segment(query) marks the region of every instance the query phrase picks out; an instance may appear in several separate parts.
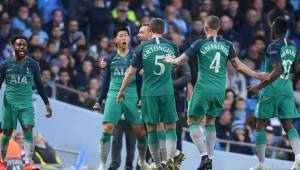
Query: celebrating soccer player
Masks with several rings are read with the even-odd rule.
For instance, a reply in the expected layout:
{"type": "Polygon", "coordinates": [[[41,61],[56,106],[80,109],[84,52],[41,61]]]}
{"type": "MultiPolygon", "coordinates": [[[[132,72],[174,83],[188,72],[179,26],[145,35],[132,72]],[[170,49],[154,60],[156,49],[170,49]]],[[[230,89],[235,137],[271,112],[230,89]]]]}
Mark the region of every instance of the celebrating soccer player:
{"type": "Polygon", "coordinates": [[[293,125],[293,120],[299,117],[295,104],[292,81],[290,75],[291,67],[297,56],[297,46],[285,38],[288,27],[288,22],[282,18],[277,18],[271,26],[272,38],[275,40],[267,48],[265,59],[265,71],[271,74],[270,79],[261,83],[248,91],[256,93],[262,89],[261,95],[259,100],[256,127],[256,148],[257,156],[259,160],[259,164],[255,167],[250,169],[257,170],[262,170],[266,169],[265,162],[266,136],[266,132],[265,130],[267,122],[270,118],[277,117],[279,118],[290,142],[292,148],[295,155],[295,161],[291,170],[300,169],[300,145],[298,132],[293,125]]]}
{"type": "Polygon", "coordinates": [[[202,157],[199,169],[204,170],[212,170],[212,160],[216,137],[215,120],[219,115],[223,107],[226,84],[226,79],[227,61],[230,60],[236,69],[252,77],[255,77],[261,80],[267,79],[269,75],[265,73],[258,73],[250,69],[239,60],[236,54],[232,43],[219,37],[217,33],[220,28],[220,19],[215,16],[209,16],[205,22],[204,30],[207,38],[203,40],[198,40],[192,44],[188,50],[183,53],[180,57],[176,58],[168,55],[165,60],[166,62],[178,65],[187,61],[192,57],[198,57],[198,79],[196,83],[188,109],[188,124],[191,137],[194,143],[197,147],[202,157]],[[200,120],[204,118],[206,114],[206,146],[204,142],[204,134],[200,131],[199,126],[200,120]]]}
{"type": "Polygon", "coordinates": [[[160,148],[158,135],[157,132],[157,125],[161,122],[165,123],[166,131],[167,144],[166,146],[168,162],[169,165],[173,165],[173,158],[176,152],[176,145],[177,141],[176,134],[176,122],[178,118],[176,111],[172,78],[172,65],[163,62],[164,58],[167,54],[172,55],[177,55],[178,53],[176,45],[161,36],[164,32],[164,20],[157,18],[153,18],[150,22],[150,31],[152,38],[140,45],[136,52],[136,55],[131,64],[123,81],[122,86],[117,97],[117,101],[120,102],[123,97],[126,99],[125,90],[130,83],[138,68],[143,68],[144,72],[143,74],[142,97],[142,112],[144,121],[147,125],[148,141],[148,146],[152,157],[155,163],[156,169],[167,169],[167,162],[161,162],[160,148]]]}
{"type": "Polygon", "coordinates": [[[40,69],[38,63],[26,56],[27,48],[27,38],[22,35],[16,35],[11,38],[11,43],[16,55],[0,64],[0,86],[4,81],[6,85],[3,102],[3,108],[2,127],[4,134],[1,139],[0,145],[1,147],[1,160],[0,169],[6,169],[6,164],[5,159],[7,151],[9,140],[13,131],[17,126],[17,121],[18,119],[22,127],[25,139],[24,143],[25,165],[25,170],[29,170],[36,169],[32,163],[32,158],[34,150],[32,129],[34,125],[34,109],[32,99],[32,93],[33,95],[32,87],[34,82],[37,89],[46,106],[47,113],[46,115],[49,119],[52,115],[52,110],[49,103],[44,87],[43,87],[40,75],[40,69]]]}
{"type": "Polygon", "coordinates": [[[139,153],[139,165],[141,169],[147,169],[146,161],[145,160],[145,156],[147,149],[145,130],[141,119],[141,115],[138,110],[137,103],[138,105],[138,95],[137,88],[140,84],[135,81],[131,83],[125,93],[126,98],[120,103],[116,103],[116,97],[120,88],[126,71],[129,66],[134,54],[130,51],[128,47],[130,39],[129,36],[129,30],[125,27],[121,27],[116,30],[114,35],[117,46],[117,52],[113,54],[110,58],[105,61],[107,64],[106,69],[106,73],[103,85],[103,89],[100,94],[98,102],[94,105],[94,109],[97,110],[101,108],[103,99],[107,96],[105,104],[103,126],[103,132],[101,136],[100,143],[100,161],[99,170],[105,170],[106,163],[107,157],[109,153],[110,147],[110,138],[114,128],[124,112],[125,119],[132,127],[134,132],[137,137],[137,145],[139,153]]]}

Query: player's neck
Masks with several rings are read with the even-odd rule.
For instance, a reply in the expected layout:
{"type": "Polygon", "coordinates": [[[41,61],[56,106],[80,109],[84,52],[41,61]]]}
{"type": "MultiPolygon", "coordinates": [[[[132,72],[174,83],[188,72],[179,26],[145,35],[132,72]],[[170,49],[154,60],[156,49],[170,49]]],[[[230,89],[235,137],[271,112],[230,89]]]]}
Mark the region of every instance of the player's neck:
{"type": "Polygon", "coordinates": [[[118,50],[117,48],[117,53],[122,57],[128,56],[126,55],[129,53],[129,49],[128,48],[124,49],[120,48],[118,50]]]}
{"type": "Polygon", "coordinates": [[[152,36],[150,37],[155,38],[159,38],[163,37],[162,34],[160,34],[152,33],[152,36]]]}
{"type": "Polygon", "coordinates": [[[22,58],[23,57],[19,57],[15,56],[13,58],[17,63],[21,63],[25,60],[26,56],[22,58]]]}
{"type": "Polygon", "coordinates": [[[206,36],[207,38],[212,37],[217,37],[219,35],[215,32],[213,33],[207,33],[206,36]]]}

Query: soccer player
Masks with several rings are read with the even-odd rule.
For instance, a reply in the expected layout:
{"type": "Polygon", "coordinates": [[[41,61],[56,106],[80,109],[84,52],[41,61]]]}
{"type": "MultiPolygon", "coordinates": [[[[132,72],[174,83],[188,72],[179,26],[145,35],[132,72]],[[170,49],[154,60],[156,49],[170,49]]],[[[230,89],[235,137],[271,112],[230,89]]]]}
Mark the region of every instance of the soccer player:
{"type": "MultiPolygon", "coordinates": [[[[157,131],[159,139],[160,148],[161,156],[161,160],[163,161],[167,161],[166,140],[166,132],[164,127],[164,123],[159,123],[157,127],[157,131]]],[[[144,23],[140,29],[139,32],[138,36],[141,41],[141,43],[145,42],[147,40],[151,39],[151,37],[149,23],[144,23]]],[[[185,155],[181,152],[178,149],[175,153],[174,158],[175,167],[179,168],[181,163],[185,158],[185,155]]],[[[144,71],[140,71],[141,74],[144,71]]]]}
{"type": "Polygon", "coordinates": [[[266,169],[265,162],[266,136],[266,124],[269,119],[275,117],[279,118],[290,142],[293,151],[295,155],[295,161],[291,169],[300,169],[300,145],[298,132],[293,125],[293,120],[299,117],[295,104],[292,81],[290,75],[291,67],[297,56],[297,46],[285,38],[288,27],[288,22],[282,18],[277,18],[273,23],[271,27],[272,37],[274,40],[268,47],[266,51],[265,62],[265,71],[271,74],[270,79],[261,83],[258,85],[248,90],[255,93],[262,89],[259,101],[256,125],[256,148],[257,156],[259,160],[259,164],[255,167],[250,169],[262,170],[266,169]]]}
{"type": "Polygon", "coordinates": [[[133,131],[137,137],[137,146],[139,153],[139,160],[138,164],[141,169],[148,169],[145,160],[145,156],[147,149],[145,130],[141,119],[141,115],[138,110],[137,103],[138,105],[138,99],[137,86],[140,83],[132,82],[129,87],[126,91],[126,98],[120,103],[116,103],[115,99],[121,86],[126,70],[129,66],[132,59],[134,55],[134,53],[130,51],[128,47],[130,39],[128,29],[125,27],[120,27],[115,31],[114,35],[117,46],[117,52],[112,55],[109,59],[106,59],[107,66],[106,69],[106,73],[103,86],[98,102],[94,105],[94,109],[97,110],[101,109],[103,99],[107,96],[104,109],[103,132],[100,141],[100,161],[99,170],[105,170],[106,163],[107,157],[109,153],[110,147],[110,140],[113,130],[120,118],[123,112],[124,113],[125,119],[132,127],[133,131]]]}
{"type": "MultiPolygon", "coordinates": [[[[161,160],[163,161],[167,161],[166,141],[166,132],[164,127],[164,123],[159,123],[157,127],[157,131],[159,139],[160,148],[161,160]]],[[[151,39],[150,28],[150,27],[149,23],[143,23],[139,31],[138,35],[137,35],[141,42],[142,43],[150,39],[151,39]]],[[[185,158],[185,155],[181,152],[178,149],[175,153],[174,158],[175,167],[179,168],[181,163],[185,158]]],[[[142,75],[143,73],[143,69],[140,70],[142,71],[138,72],[142,75]]]]}
{"type": "Polygon", "coordinates": [[[161,122],[165,123],[166,133],[166,143],[167,157],[170,165],[173,164],[172,160],[176,151],[176,122],[178,119],[176,111],[172,78],[172,65],[163,62],[164,58],[167,54],[172,55],[177,55],[178,51],[176,45],[163,37],[162,35],[164,31],[164,21],[159,18],[153,18],[150,22],[150,31],[152,38],[141,45],[139,47],[136,51],[136,55],[124,78],[122,86],[117,97],[119,103],[124,96],[126,89],[130,83],[138,68],[143,68],[144,72],[143,74],[142,95],[142,111],[143,119],[147,125],[148,141],[148,146],[152,157],[155,163],[156,169],[167,169],[167,162],[161,162],[159,139],[157,132],[157,125],[161,122]]]}
{"type": "Polygon", "coordinates": [[[212,170],[212,160],[216,137],[215,122],[216,117],[218,117],[223,107],[226,84],[226,73],[228,60],[231,61],[236,69],[252,77],[255,77],[262,80],[269,77],[267,73],[258,73],[250,69],[239,60],[235,53],[234,48],[232,43],[222,38],[218,37],[218,31],[220,28],[220,19],[215,16],[209,16],[205,22],[204,29],[207,38],[203,40],[198,40],[193,43],[188,50],[185,51],[180,57],[176,58],[168,55],[165,60],[166,62],[178,65],[188,61],[192,57],[198,57],[198,76],[188,109],[188,122],[190,134],[193,141],[199,150],[202,157],[199,169],[204,170],[212,170]],[[204,118],[206,114],[206,147],[204,141],[204,134],[200,131],[199,126],[200,120],[204,118]]]}
{"type": "Polygon", "coordinates": [[[18,119],[22,127],[25,139],[24,143],[25,163],[25,170],[30,170],[35,168],[32,163],[32,158],[34,150],[32,129],[34,125],[34,111],[32,99],[33,90],[32,89],[33,83],[35,83],[37,89],[46,106],[47,113],[46,115],[49,119],[52,115],[52,110],[49,103],[44,87],[43,87],[40,75],[40,69],[38,63],[32,59],[26,56],[27,48],[27,38],[22,35],[16,35],[11,38],[11,44],[16,54],[13,57],[6,60],[0,64],[0,86],[4,81],[6,85],[3,102],[2,123],[2,127],[4,135],[2,136],[0,144],[1,152],[1,160],[0,169],[5,168],[6,167],[5,158],[7,151],[9,140],[13,131],[17,126],[17,121],[18,119]]]}

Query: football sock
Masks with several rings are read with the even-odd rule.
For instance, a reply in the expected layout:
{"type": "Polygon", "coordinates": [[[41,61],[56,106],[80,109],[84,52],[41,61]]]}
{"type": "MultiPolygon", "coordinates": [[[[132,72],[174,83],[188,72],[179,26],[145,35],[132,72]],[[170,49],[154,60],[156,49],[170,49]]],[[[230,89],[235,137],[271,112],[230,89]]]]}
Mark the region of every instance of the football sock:
{"type": "Polygon", "coordinates": [[[259,163],[262,164],[265,162],[265,158],[266,142],[266,131],[257,131],[256,134],[256,150],[257,156],[259,160],[259,163]]]}
{"type": "Polygon", "coordinates": [[[4,134],[3,135],[1,138],[1,156],[2,160],[5,160],[8,146],[10,137],[4,134]]]}
{"type": "Polygon", "coordinates": [[[161,165],[161,164],[160,147],[158,134],[157,133],[156,131],[148,131],[148,145],[150,153],[153,159],[156,166],[156,167],[160,167],[161,165]]]}
{"type": "Polygon", "coordinates": [[[31,131],[26,131],[28,132],[24,132],[24,155],[25,153],[24,161],[27,162],[32,160],[32,157],[34,152],[33,137],[33,132],[31,131]]]}
{"type": "Polygon", "coordinates": [[[146,135],[141,136],[137,137],[137,146],[139,154],[139,158],[141,162],[144,162],[145,160],[145,158],[147,150],[147,144],[146,139],[147,141],[146,135]]]}
{"type": "Polygon", "coordinates": [[[166,132],[166,143],[167,157],[168,161],[170,159],[173,159],[177,150],[177,140],[176,129],[167,129],[166,132]]]}
{"type": "Polygon", "coordinates": [[[167,160],[167,155],[166,140],[166,132],[163,128],[163,130],[160,130],[157,132],[158,134],[160,149],[160,153],[162,162],[166,162],[167,160]]]}
{"type": "Polygon", "coordinates": [[[287,131],[287,135],[293,151],[295,155],[296,155],[300,154],[300,146],[299,135],[296,129],[294,128],[292,128],[287,131]]]}
{"type": "Polygon", "coordinates": [[[106,165],[107,158],[110,150],[110,147],[111,143],[110,145],[111,134],[106,132],[103,132],[100,139],[99,149],[100,157],[100,164],[106,165]]]}
{"type": "Polygon", "coordinates": [[[206,127],[206,138],[207,152],[210,159],[212,159],[215,145],[216,135],[216,131],[215,124],[206,124],[205,129],[206,127]]]}
{"type": "Polygon", "coordinates": [[[193,123],[189,125],[189,129],[190,135],[194,144],[195,144],[201,155],[202,156],[207,155],[207,152],[206,147],[204,141],[204,135],[201,131],[199,127],[199,124],[197,123],[193,123]]]}

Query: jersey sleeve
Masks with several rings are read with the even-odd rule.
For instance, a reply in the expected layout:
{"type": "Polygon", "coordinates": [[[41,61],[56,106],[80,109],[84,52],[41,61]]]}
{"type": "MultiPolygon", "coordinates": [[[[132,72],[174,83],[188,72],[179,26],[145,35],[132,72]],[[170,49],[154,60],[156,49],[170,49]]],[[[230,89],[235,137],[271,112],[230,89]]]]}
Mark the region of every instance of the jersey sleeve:
{"type": "Polygon", "coordinates": [[[195,41],[192,45],[191,43],[191,46],[184,52],[189,58],[196,57],[197,51],[198,53],[200,46],[201,48],[202,41],[200,40],[195,41]]]}
{"type": "Polygon", "coordinates": [[[267,52],[267,57],[271,60],[272,64],[282,63],[280,62],[282,62],[280,54],[280,48],[276,46],[274,46],[270,48],[269,49],[267,52]]]}
{"type": "Polygon", "coordinates": [[[131,66],[135,68],[142,68],[142,46],[140,46],[136,49],[135,54],[131,62],[131,66]]]}
{"type": "Polygon", "coordinates": [[[49,105],[49,101],[46,94],[46,91],[43,85],[40,74],[40,68],[38,64],[37,63],[33,63],[33,71],[34,81],[39,94],[40,95],[42,99],[45,104],[45,105],[49,105]]]}
{"type": "Polygon", "coordinates": [[[105,69],[105,73],[102,85],[102,90],[101,90],[99,95],[98,102],[99,103],[101,104],[103,101],[107,96],[107,95],[109,88],[111,74],[110,71],[110,60],[106,61],[108,62],[108,64],[106,68],[105,69]]]}
{"type": "Polygon", "coordinates": [[[235,59],[233,58],[237,57],[236,51],[235,47],[233,43],[230,43],[229,51],[228,58],[230,60],[235,59]]]}

